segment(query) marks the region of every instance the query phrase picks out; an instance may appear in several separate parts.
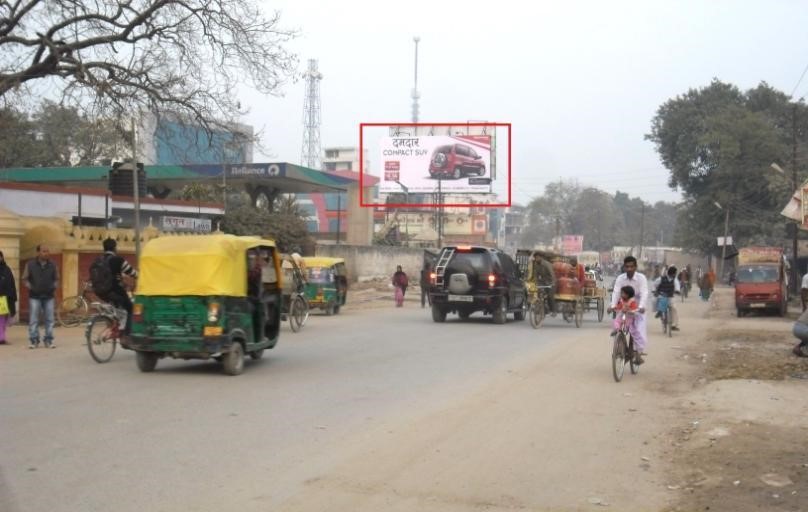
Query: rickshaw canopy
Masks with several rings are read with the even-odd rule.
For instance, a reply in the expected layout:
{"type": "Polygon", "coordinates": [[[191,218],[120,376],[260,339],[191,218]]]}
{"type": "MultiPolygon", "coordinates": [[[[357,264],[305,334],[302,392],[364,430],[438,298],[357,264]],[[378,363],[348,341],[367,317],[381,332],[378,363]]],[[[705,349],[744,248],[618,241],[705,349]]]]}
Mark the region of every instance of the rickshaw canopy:
{"type": "MultiPolygon", "coordinates": [[[[218,234],[211,235],[167,236],[151,240],[144,246],[139,263],[139,277],[136,293],[140,295],[163,296],[226,296],[243,297],[247,295],[247,263],[246,252],[250,249],[261,247],[275,247],[275,241],[253,237],[218,234]]],[[[273,258],[272,264],[279,270],[278,258],[273,258]]]]}
{"type": "Polygon", "coordinates": [[[337,264],[346,262],[343,258],[325,257],[304,257],[303,259],[307,267],[311,267],[328,268],[337,264]]]}

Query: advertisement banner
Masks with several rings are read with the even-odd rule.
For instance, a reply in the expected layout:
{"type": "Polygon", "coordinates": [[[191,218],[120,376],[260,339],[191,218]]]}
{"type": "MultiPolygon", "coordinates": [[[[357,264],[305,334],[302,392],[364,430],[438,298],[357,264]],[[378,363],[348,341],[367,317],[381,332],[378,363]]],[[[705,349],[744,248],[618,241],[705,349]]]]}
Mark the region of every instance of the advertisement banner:
{"type": "Polygon", "coordinates": [[[172,232],[176,232],[180,231],[185,232],[199,232],[208,233],[212,231],[212,221],[209,219],[162,216],[162,227],[163,231],[172,232]]]}
{"type": "Polygon", "coordinates": [[[575,255],[583,251],[583,236],[579,235],[564,235],[562,237],[561,244],[562,254],[567,255],[575,255]]]}
{"type": "Polygon", "coordinates": [[[379,186],[382,193],[437,193],[440,185],[441,192],[449,194],[464,193],[490,193],[493,181],[491,177],[491,135],[423,136],[405,136],[382,137],[380,142],[382,167],[383,172],[379,186]]]}

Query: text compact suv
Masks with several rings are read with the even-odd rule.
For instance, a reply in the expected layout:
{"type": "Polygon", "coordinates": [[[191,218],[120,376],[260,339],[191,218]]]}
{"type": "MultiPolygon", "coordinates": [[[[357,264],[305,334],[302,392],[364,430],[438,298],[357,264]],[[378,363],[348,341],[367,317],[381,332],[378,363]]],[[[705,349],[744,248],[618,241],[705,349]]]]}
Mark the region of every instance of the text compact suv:
{"type": "Polygon", "coordinates": [[[459,179],[468,174],[473,174],[477,176],[482,176],[486,173],[485,165],[481,156],[476,153],[472,147],[462,144],[452,144],[437,147],[434,151],[430,161],[429,173],[431,177],[435,177],[450,176],[454,179],[459,179]]]}
{"type": "Polygon", "coordinates": [[[448,313],[457,313],[461,319],[466,319],[473,313],[479,311],[492,315],[494,323],[501,324],[505,323],[507,314],[512,311],[515,320],[523,320],[525,316],[526,290],[521,274],[511,257],[499,250],[485,247],[468,246],[444,247],[440,253],[434,270],[431,275],[430,296],[432,304],[432,317],[435,322],[444,322],[448,313]]]}

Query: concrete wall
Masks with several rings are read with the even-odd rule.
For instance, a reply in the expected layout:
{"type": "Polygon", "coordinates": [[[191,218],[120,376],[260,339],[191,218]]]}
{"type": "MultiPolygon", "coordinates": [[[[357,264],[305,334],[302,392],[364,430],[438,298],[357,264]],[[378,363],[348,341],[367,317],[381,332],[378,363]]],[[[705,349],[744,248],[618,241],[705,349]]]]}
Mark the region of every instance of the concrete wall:
{"type": "Polygon", "coordinates": [[[396,265],[401,265],[408,276],[410,283],[415,284],[420,280],[420,273],[423,263],[423,249],[382,246],[336,245],[317,245],[315,251],[317,256],[345,258],[350,281],[362,281],[374,278],[391,278],[396,269],[396,265]]]}

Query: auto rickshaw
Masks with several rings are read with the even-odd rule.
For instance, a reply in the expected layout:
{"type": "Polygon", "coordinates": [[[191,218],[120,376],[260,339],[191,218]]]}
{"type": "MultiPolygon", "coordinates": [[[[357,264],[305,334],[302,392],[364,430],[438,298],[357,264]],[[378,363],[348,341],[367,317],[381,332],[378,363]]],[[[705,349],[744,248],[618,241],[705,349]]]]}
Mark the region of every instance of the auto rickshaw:
{"type": "Polygon", "coordinates": [[[238,375],[243,371],[245,354],[256,360],[261,358],[265,349],[273,349],[279,338],[281,307],[280,256],[273,241],[259,238],[217,234],[163,237],[151,240],[145,246],[140,257],[140,275],[134,302],[132,332],[130,348],[136,351],[137,367],[144,372],[153,371],[159,359],[165,357],[188,359],[214,359],[224,363],[225,374],[238,375]]]}
{"type": "Polygon", "coordinates": [[[341,307],[346,303],[348,286],[345,262],[343,258],[317,257],[304,257],[307,281],[306,288],[306,297],[311,308],[317,308],[325,311],[327,315],[338,314],[341,307]]]}

